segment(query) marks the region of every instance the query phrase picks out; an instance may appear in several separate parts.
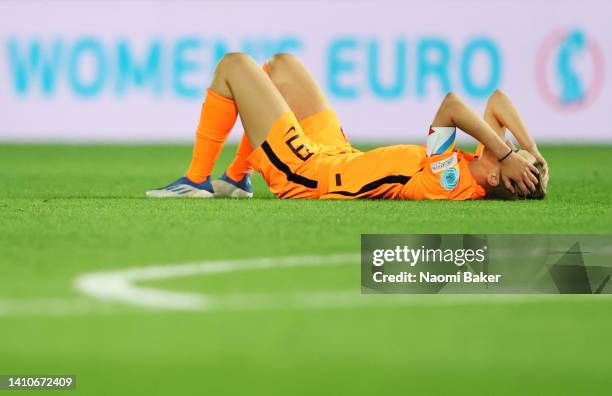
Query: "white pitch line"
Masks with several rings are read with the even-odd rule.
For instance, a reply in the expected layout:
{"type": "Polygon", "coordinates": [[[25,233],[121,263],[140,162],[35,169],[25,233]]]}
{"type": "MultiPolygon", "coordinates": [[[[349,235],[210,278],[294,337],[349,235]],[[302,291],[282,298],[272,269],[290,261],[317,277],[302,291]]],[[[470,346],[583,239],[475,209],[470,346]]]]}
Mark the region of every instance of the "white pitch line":
{"type": "MultiPolygon", "coordinates": [[[[77,278],[75,282],[76,288],[82,293],[100,300],[125,303],[145,308],[179,310],[202,310],[237,307],[236,301],[244,301],[246,306],[262,306],[276,305],[271,302],[270,295],[235,295],[224,298],[203,294],[169,291],[136,285],[135,282],[165,279],[179,277],[213,274],[258,269],[339,265],[344,264],[359,263],[360,255],[334,255],[332,256],[307,256],[215,261],[209,261],[194,263],[132,268],[123,270],[88,273],[77,278]]],[[[285,300],[287,296],[283,294],[278,297],[285,300]]]]}
{"type": "Polygon", "coordinates": [[[333,255],[329,256],[307,256],[215,261],[142,267],[86,273],[75,280],[75,287],[86,296],[70,298],[39,297],[35,298],[13,299],[0,298],[0,317],[13,316],[38,316],[75,315],[120,312],[122,307],[146,308],[156,310],[223,311],[275,309],[324,309],[381,306],[413,306],[417,307],[432,306],[478,304],[482,305],[532,303],[586,302],[591,303],[610,301],[610,295],[555,295],[533,294],[516,295],[500,294],[440,294],[436,295],[376,294],[362,294],[358,291],[322,291],[290,293],[253,293],[213,295],[172,291],[138,285],[140,281],[157,280],[198,275],[205,275],[250,270],[263,270],[273,268],[308,267],[354,264],[357,268],[360,259],[359,255],[333,255]],[[105,302],[123,304],[106,304],[105,302]]]}
{"type": "Polygon", "coordinates": [[[344,291],[259,294],[255,293],[215,295],[171,291],[137,285],[138,281],[156,280],[197,275],[203,275],[275,268],[327,266],[349,264],[359,265],[360,255],[333,255],[331,256],[311,256],[212,261],[187,264],[172,264],[159,266],[132,268],[123,270],[94,272],[76,278],[75,284],[78,290],[87,295],[103,301],[116,302],[151,309],[212,311],[225,310],[281,309],[293,308],[310,309],[357,307],[388,305],[423,306],[517,303],[572,301],[602,301],[605,297],[587,296],[566,296],[535,294],[514,295],[502,294],[441,294],[437,295],[375,294],[362,294],[358,291],[344,291]]]}

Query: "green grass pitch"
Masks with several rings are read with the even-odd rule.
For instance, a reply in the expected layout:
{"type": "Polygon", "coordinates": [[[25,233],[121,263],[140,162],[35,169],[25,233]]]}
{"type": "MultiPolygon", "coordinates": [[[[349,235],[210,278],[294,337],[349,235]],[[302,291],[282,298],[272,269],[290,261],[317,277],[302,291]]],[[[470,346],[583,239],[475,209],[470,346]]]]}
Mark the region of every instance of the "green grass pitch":
{"type": "MultiPolygon", "coordinates": [[[[437,295],[418,299],[424,304],[324,307],[310,309],[283,307],[257,310],[236,309],[195,312],[148,310],[115,303],[103,303],[78,293],[73,279],[87,272],[209,260],[359,253],[360,233],[612,233],[612,147],[558,146],[542,148],[552,167],[548,198],[541,202],[512,202],[306,201],[273,199],[258,175],[255,180],[255,200],[147,200],[143,191],[169,183],[183,172],[190,154],[189,146],[120,146],[0,145],[0,374],[76,374],[77,394],[92,395],[252,395],[521,394],[575,395],[608,393],[612,386],[610,346],[612,299],[557,296],[541,302],[523,301],[498,303],[494,300],[462,304],[436,304],[437,295]]],[[[178,278],[146,283],[160,289],[191,292],[261,294],[282,302],[291,292],[343,291],[359,294],[359,268],[357,264],[332,267],[277,269],[178,278]]],[[[224,151],[217,171],[222,171],[230,159],[231,151],[224,151]]]]}

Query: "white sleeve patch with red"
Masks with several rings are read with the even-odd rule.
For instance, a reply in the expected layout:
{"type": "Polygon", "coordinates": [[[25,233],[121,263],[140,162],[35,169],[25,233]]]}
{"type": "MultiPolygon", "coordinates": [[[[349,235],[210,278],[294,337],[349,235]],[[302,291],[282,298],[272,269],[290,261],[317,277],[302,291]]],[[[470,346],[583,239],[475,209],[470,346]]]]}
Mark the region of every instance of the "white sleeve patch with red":
{"type": "Polygon", "coordinates": [[[456,131],[456,127],[431,127],[427,139],[427,146],[426,151],[428,156],[443,154],[453,152],[455,145],[456,131]]]}

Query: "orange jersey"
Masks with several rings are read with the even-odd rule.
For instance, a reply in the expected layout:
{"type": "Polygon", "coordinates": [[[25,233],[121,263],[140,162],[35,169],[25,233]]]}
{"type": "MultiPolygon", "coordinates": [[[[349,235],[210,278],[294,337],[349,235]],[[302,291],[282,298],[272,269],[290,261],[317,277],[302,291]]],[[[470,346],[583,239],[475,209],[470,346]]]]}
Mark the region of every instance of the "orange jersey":
{"type": "Polygon", "coordinates": [[[362,153],[352,147],[346,138],[333,111],[329,110],[297,122],[293,113],[286,113],[276,121],[264,143],[252,153],[248,160],[252,167],[261,173],[273,193],[279,197],[288,198],[354,199],[358,198],[463,200],[484,198],[484,189],[476,183],[469,169],[469,163],[475,156],[455,149],[455,128],[431,128],[427,141],[427,147],[415,145],[400,145],[383,147],[362,153]]]}
{"type": "Polygon", "coordinates": [[[414,145],[399,145],[379,148],[367,152],[344,156],[330,168],[328,192],[319,197],[325,199],[379,198],[387,199],[432,200],[467,200],[484,198],[484,189],[476,183],[469,169],[469,162],[475,158],[472,154],[456,151],[446,154],[427,156],[425,147],[414,145]]]}

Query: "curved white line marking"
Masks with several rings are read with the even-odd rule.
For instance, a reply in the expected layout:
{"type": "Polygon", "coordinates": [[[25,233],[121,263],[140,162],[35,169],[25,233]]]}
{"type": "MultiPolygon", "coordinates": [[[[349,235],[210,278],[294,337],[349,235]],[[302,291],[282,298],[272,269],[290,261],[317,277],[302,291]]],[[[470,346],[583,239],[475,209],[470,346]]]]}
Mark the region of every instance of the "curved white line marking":
{"type": "Polygon", "coordinates": [[[138,281],[158,280],[171,278],[258,269],[356,264],[360,259],[358,255],[334,255],[332,256],[316,256],[286,257],[203,262],[134,268],[122,270],[94,272],[78,277],[75,282],[77,289],[87,295],[103,301],[116,302],[149,309],[186,310],[234,310],[300,308],[311,309],[392,305],[415,306],[429,306],[483,304],[585,301],[604,301],[608,298],[588,295],[573,295],[567,296],[536,294],[463,294],[413,295],[398,294],[392,295],[382,294],[364,295],[356,291],[312,292],[281,294],[235,294],[213,295],[172,291],[137,285],[138,281]]]}
{"type": "Polygon", "coordinates": [[[213,261],[185,264],[175,264],[127,269],[123,270],[94,272],[78,277],[75,282],[76,288],[84,294],[101,300],[117,302],[148,308],[182,310],[229,309],[258,308],[292,305],[312,305],[321,300],[332,299],[327,305],[334,305],[333,300],[345,301],[347,294],[355,298],[355,293],[324,293],[317,298],[317,293],[294,294],[277,296],[249,294],[214,296],[203,294],[170,291],[136,285],[136,282],[200,275],[256,269],[319,266],[335,265],[356,263],[360,259],[358,255],[334,255],[332,256],[312,256],[213,261]],[[282,298],[282,302],[278,302],[278,297],[282,298]]]}

